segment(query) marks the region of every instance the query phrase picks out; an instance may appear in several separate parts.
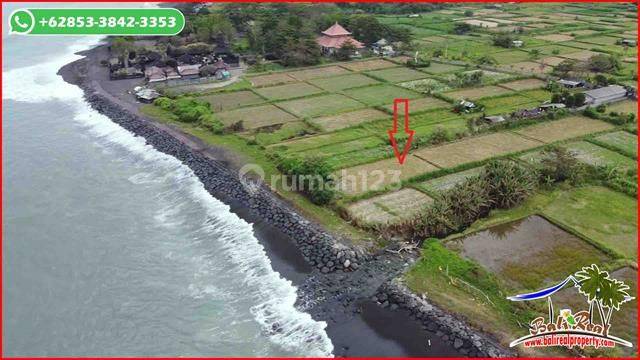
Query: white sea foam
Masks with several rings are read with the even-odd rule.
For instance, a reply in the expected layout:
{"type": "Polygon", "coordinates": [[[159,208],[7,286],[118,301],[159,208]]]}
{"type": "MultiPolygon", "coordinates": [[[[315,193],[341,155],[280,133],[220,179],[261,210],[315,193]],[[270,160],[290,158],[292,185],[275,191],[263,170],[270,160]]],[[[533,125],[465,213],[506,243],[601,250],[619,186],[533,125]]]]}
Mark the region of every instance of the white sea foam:
{"type": "MultiPolygon", "coordinates": [[[[222,242],[222,248],[245,277],[244,281],[258,303],[251,308],[251,313],[272,342],[299,356],[332,356],[333,346],[325,331],[326,323],[313,320],[310,315],[296,309],[297,289],[287,280],[274,271],[264,249],[254,235],[252,226],[233,214],[228,206],[211,196],[191,170],[176,159],[156,150],[142,138],[134,135],[92,109],[83,101],[80,89],[63,81],[56,73],[60,67],[81,57],[72,53],[89,48],[97,42],[98,38],[84,38],[69,48],[70,54],[48,62],[3,72],[3,98],[21,102],[34,103],[56,100],[60,100],[73,105],[75,109],[74,119],[99,140],[124,148],[144,161],[152,162],[177,184],[188,190],[193,199],[206,209],[209,218],[204,226],[222,242]]],[[[216,289],[212,287],[190,288],[198,296],[203,296],[216,289]]],[[[128,179],[134,183],[147,180],[143,174],[128,179]]]]}

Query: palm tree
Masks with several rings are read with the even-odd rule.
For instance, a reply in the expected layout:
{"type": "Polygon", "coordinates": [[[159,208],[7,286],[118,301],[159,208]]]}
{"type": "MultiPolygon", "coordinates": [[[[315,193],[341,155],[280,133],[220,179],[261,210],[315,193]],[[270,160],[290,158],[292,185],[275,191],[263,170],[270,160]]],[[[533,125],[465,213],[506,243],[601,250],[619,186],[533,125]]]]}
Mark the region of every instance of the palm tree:
{"type": "Polygon", "coordinates": [[[575,277],[578,283],[579,291],[582,294],[587,297],[587,300],[590,305],[589,311],[590,321],[591,323],[593,319],[593,311],[594,305],[596,306],[600,315],[602,322],[606,321],[601,304],[599,300],[601,291],[607,281],[609,276],[608,272],[600,270],[597,265],[593,264],[589,267],[583,267],[582,270],[576,273],[575,277]]]}
{"type": "Polygon", "coordinates": [[[603,336],[607,336],[610,326],[611,317],[614,310],[619,310],[620,305],[633,299],[628,293],[629,287],[624,282],[614,279],[610,279],[608,271],[601,271],[597,265],[593,264],[589,267],[583,267],[582,270],[575,274],[580,293],[586,296],[590,306],[589,310],[590,314],[590,322],[593,322],[593,306],[597,307],[602,323],[604,330],[603,336]],[[604,312],[604,308],[608,309],[607,315],[604,312]]]}
{"type": "Polygon", "coordinates": [[[620,305],[634,298],[628,294],[629,286],[621,281],[614,279],[608,279],[608,280],[601,289],[600,296],[600,302],[602,307],[609,309],[603,324],[604,328],[604,336],[607,336],[610,326],[611,317],[613,313],[613,310],[619,310],[620,305]]]}

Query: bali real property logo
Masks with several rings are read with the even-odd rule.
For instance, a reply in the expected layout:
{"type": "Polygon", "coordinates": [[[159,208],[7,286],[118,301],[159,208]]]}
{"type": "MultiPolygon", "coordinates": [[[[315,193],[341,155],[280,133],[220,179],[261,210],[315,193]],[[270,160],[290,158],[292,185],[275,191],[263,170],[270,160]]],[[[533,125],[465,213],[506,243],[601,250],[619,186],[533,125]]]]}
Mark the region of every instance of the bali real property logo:
{"type": "Polygon", "coordinates": [[[570,348],[576,347],[611,348],[617,345],[632,347],[632,343],[610,334],[612,313],[619,311],[621,305],[634,299],[628,292],[630,287],[623,282],[612,278],[608,272],[600,270],[597,265],[593,264],[569,276],[561,282],[548,288],[531,293],[515,295],[507,298],[513,301],[534,301],[546,298],[548,305],[548,320],[541,316],[532,320],[529,325],[529,334],[511,342],[511,347],[521,344],[526,348],[560,346],[570,348]],[[575,312],[570,309],[560,309],[556,316],[551,296],[565,287],[572,284],[576,287],[581,295],[585,296],[588,308],[575,312]]]}

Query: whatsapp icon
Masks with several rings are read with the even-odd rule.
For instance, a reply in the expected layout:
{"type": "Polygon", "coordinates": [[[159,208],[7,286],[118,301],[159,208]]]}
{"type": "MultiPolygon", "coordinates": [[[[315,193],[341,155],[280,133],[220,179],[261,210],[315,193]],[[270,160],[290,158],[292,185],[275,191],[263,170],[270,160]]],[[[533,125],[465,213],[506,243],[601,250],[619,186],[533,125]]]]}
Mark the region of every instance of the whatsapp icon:
{"type": "Polygon", "coordinates": [[[13,12],[9,18],[9,26],[10,30],[9,33],[22,34],[26,34],[30,33],[33,28],[35,23],[35,19],[31,11],[24,9],[18,9],[13,12]]]}

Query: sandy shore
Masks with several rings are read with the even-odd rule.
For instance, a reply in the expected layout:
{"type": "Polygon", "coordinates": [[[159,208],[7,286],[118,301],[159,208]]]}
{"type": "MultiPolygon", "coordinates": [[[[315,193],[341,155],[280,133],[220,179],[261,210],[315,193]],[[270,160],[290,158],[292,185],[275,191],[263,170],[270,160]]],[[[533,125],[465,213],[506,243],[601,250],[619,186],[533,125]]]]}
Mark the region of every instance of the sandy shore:
{"type": "MultiPolygon", "coordinates": [[[[401,310],[389,310],[370,300],[381,285],[399,274],[408,265],[407,260],[387,253],[373,254],[357,271],[323,274],[305,260],[302,251],[294,238],[271,220],[260,216],[243,202],[233,198],[222,184],[233,182],[232,187],[242,187],[229,174],[244,164],[242,157],[222,148],[207,145],[177,128],[156,122],[140,114],[139,105],[128,91],[141,79],[109,81],[107,69],[99,65],[99,61],[107,56],[106,48],[102,46],[83,53],[86,58],[64,66],[59,73],[68,82],[83,87],[87,100],[94,108],[110,117],[116,123],[145,138],[159,150],[175,156],[192,168],[201,179],[210,193],[230,206],[232,211],[247,222],[254,224],[255,235],[263,245],[271,260],[273,268],[299,287],[300,307],[311,314],[314,318],[328,323],[327,332],[335,347],[334,352],[335,356],[462,356],[448,343],[443,341],[408,312],[401,310]]],[[[289,211],[294,211],[279,200],[275,194],[271,194],[273,206],[284,206],[289,211]]]]}

